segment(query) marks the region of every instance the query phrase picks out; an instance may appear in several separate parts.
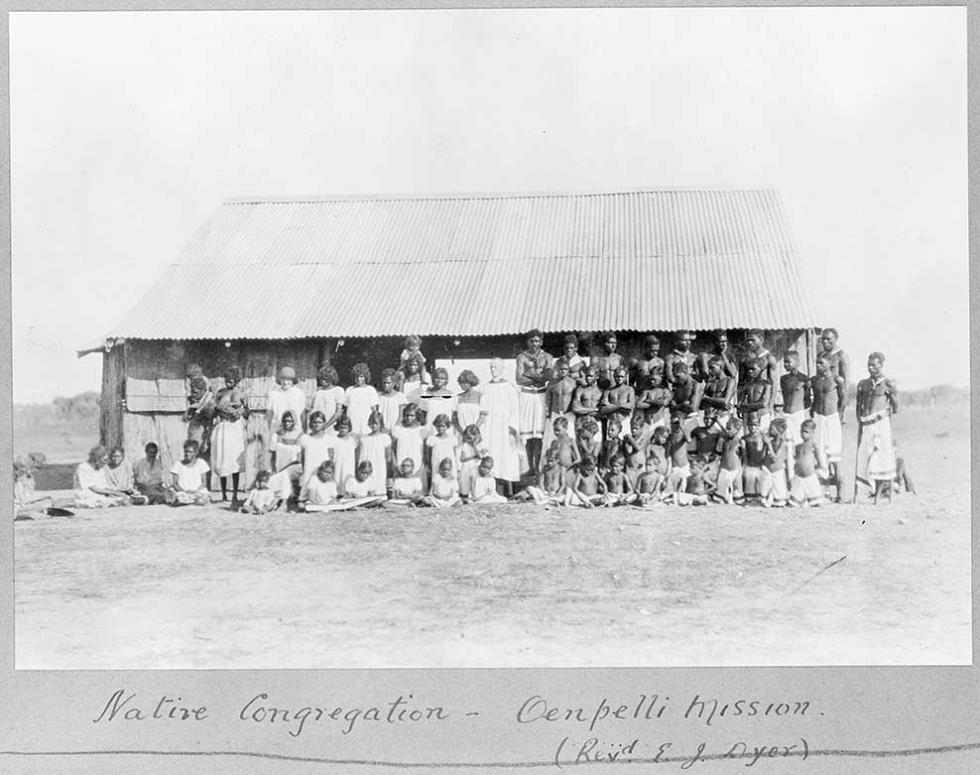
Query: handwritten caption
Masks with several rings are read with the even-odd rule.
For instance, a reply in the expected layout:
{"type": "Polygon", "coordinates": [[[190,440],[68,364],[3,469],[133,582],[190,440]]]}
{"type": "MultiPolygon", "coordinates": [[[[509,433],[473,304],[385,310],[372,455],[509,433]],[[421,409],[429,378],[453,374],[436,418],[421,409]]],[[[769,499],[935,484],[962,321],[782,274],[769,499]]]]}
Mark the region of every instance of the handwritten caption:
{"type": "MultiPolygon", "coordinates": [[[[685,753],[671,740],[651,740],[635,735],[637,726],[669,719],[714,729],[733,719],[761,721],[788,718],[805,720],[815,714],[808,700],[709,699],[696,694],[680,703],[662,694],[639,694],[624,701],[603,698],[593,705],[569,707],[554,703],[540,695],[530,695],[515,709],[511,718],[519,726],[545,727],[550,724],[576,725],[582,734],[564,734],[550,750],[549,760],[559,769],[566,765],[607,762],[677,763],[685,770],[707,760],[734,759],[751,768],[764,759],[796,757],[804,762],[810,755],[810,746],[805,736],[791,740],[761,740],[727,739],[719,745],[698,740],[696,747],[685,753]]],[[[328,724],[343,737],[373,726],[439,725],[449,721],[482,716],[479,710],[461,711],[419,701],[410,693],[370,707],[308,706],[292,707],[274,701],[266,691],[245,698],[237,709],[236,720],[249,724],[274,725],[296,739],[315,724],[328,724]]],[[[227,715],[213,713],[206,704],[187,700],[179,695],[160,695],[147,699],[125,689],[118,689],[104,702],[92,720],[93,724],[140,722],[194,725],[227,715]]]]}

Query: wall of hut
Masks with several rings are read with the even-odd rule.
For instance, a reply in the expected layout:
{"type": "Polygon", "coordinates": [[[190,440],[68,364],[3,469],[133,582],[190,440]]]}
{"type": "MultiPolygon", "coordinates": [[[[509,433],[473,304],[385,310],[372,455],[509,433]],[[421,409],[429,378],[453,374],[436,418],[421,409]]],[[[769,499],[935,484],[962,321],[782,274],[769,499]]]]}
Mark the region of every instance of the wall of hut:
{"type": "MultiPolygon", "coordinates": [[[[397,367],[404,337],[381,337],[369,339],[316,339],[219,341],[121,340],[104,355],[100,430],[103,443],[109,446],[121,445],[132,462],[143,456],[146,443],[157,442],[163,464],[168,467],[181,456],[188,429],[184,415],[187,404],[186,371],[191,364],[199,365],[215,391],[224,385],[222,374],[229,365],[240,366],[243,376],[241,386],[251,413],[247,423],[246,468],[243,485],[251,482],[257,469],[268,465],[269,429],[266,419],[267,397],[280,367],[289,366],[295,370],[301,387],[310,396],[316,388],[316,372],[323,364],[332,363],[339,373],[339,385],[349,386],[351,366],[362,361],[369,365],[375,385],[383,368],[397,367]]],[[[437,360],[502,358],[513,359],[524,347],[523,335],[484,337],[424,337],[422,348],[430,364],[437,360]]],[[[804,370],[813,374],[817,333],[806,329],[767,331],[766,346],[779,360],[788,349],[800,351],[804,370]]],[[[641,355],[646,332],[618,332],[618,351],[627,357],[641,355]]],[[[602,352],[601,332],[578,332],[580,353],[585,357],[602,352]]],[[[544,335],[544,349],[558,355],[567,332],[550,332],[544,335]]],[[[714,332],[698,332],[692,348],[696,352],[710,351],[714,343],[714,332]]],[[[727,331],[733,347],[740,353],[747,331],[739,329],[727,331]]],[[[661,354],[667,354],[674,345],[672,332],[655,332],[661,339],[661,354]]]]}

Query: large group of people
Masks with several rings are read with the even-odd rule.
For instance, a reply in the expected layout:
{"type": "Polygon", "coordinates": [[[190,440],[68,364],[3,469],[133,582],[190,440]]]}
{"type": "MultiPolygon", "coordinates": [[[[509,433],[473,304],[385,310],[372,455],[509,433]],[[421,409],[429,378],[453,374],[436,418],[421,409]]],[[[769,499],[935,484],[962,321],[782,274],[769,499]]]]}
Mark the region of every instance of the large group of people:
{"type": "MultiPolygon", "coordinates": [[[[164,472],[155,443],[147,444],[146,457],[130,468],[121,451],[95,447],[76,473],[76,506],[152,503],[183,505],[210,503],[211,475],[218,476],[222,500],[233,508],[261,514],[285,508],[319,511],[386,504],[443,506],[523,500],[548,505],[584,506],[732,503],[808,506],[841,499],[842,428],[852,373],[835,329],[822,331],[814,375],[803,374],[800,353],[787,350],[780,361],[766,349],[763,331],[750,331],[737,354],[724,331],[715,333],[709,350],[696,354],[691,331],[677,331],[667,353],[656,334],[646,335],[639,357],[623,357],[615,332],[600,335],[601,351],[587,358],[579,354],[580,338],[568,334],[558,357],[544,351],[541,331],[528,332],[511,382],[500,358],[490,361],[490,380],[483,384],[471,370],[461,371],[453,391],[446,368],[430,368],[418,337],[408,337],[398,363],[382,371],[375,387],[368,364],[356,363],[344,389],[332,364],[319,368],[314,394],[306,395],[290,367],[281,368],[265,409],[269,430],[265,465],[240,500],[249,408],[239,367],[225,369],[223,386],[215,392],[197,365],[188,368],[187,438],[181,459],[164,472]]],[[[876,351],[867,357],[868,376],[857,384],[855,415],[859,427],[856,478],[875,500],[889,500],[897,468],[890,421],[899,406],[895,384],[883,374],[884,355],[876,351]]]]}

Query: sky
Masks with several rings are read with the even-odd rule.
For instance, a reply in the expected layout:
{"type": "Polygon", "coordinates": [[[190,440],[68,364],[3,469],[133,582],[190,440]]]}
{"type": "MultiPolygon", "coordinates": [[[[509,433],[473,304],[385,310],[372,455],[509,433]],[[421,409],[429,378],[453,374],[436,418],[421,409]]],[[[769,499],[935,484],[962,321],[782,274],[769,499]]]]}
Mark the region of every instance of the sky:
{"type": "Polygon", "coordinates": [[[859,369],[871,349],[887,353],[886,371],[904,388],[969,383],[969,350],[966,8],[577,9],[538,10],[65,13],[13,13],[10,22],[13,378],[15,403],[41,402],[100,387],[101,357],[77,358],[75,351],[97,340],[130,309],[225,198],[261,195],[629,190],[666,187],[776,187],[781,193],[812,296],[859,369]]]}

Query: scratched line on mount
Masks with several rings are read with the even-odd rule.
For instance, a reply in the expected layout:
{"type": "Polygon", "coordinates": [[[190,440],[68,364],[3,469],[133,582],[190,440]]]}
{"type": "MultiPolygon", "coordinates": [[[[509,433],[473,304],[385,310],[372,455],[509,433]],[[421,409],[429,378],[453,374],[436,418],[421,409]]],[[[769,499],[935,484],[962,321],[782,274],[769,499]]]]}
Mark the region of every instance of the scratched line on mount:
{"type": "MultiPolygon", "coordinates": [[[[367,766],[412,769],[429,768],[494,768],[505,769],[555,767],[555,761],[507,762],[405,762],[378,760],[338,759],[246,751],[178,751],[130,750],[52,751],[22,751],[4,750],[0,755],[15,756],[89,756],[112,755],[231,757],[241,757],[349,766],[367,766]]],[[[834,749],[810,750],[808,756],[878,758],[886,758],[941,754],[980,750],[980,742],[935,747],[887,750],[862,750],[834,749]]],[[[619,760],[616,765],[682,763],[690,760],[693,755],[619,760]]],[[[728,760],[752,758],[750,753],[730,756],[725,754],[700,754],[700,760],[728,760]]],[[[601,765],[609,762],[562,762],[562,767],[601,765]]],[[[802,757],[803,753],[790,752],[788,756],[802,757]]]]}

